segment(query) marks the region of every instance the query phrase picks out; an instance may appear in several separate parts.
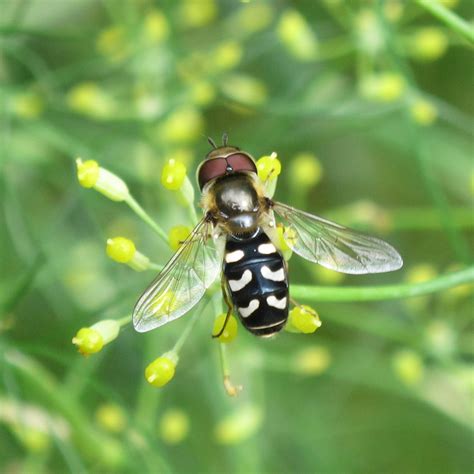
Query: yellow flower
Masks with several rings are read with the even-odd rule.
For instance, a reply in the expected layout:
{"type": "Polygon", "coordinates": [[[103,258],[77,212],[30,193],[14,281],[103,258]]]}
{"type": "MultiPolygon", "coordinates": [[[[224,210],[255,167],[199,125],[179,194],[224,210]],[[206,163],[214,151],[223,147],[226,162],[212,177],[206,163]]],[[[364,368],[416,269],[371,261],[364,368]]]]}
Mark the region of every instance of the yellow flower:
{"type": "Polygon", "coordinates": [[[238,444],[248,439],[256,433],[261,426],[263,419],[262,411],[257,407],[253,405],[244,405],[220,421],[215,428],[215,435],[216,441],[220,444],[229,445],[238,444]]]}
{"type": "Polygon", "coordinates": [[[164,187],[169,190],[175,191],[179,190],[183,186],[186,176],[186,168],[184,164],[174,159],[170,159],[164,167],[162,173],[161,178],[161,182],[164,187]]]}
{"type": "Polygon", "coordinates": [[[217,11],[216,2],[213,0],[182,0],[180,11],[181,21],[184,26],[195,27],[199,27],[204,26],[212,22],[217,17],[217,11]]]}
{"type": "Polygon", "coordinates": [[[187,239],[191,232],[191,228],[187,226],[182,225],[178,225],[172,227],[169,232],[168,236],[169,244],[172,250],[177,251],[184,241],[187,239]]]}
{"type": "Polygon", "coordinates": [[[345,274],[328,269],[320,265],[312,265],[312,271],[318,280],[324,283],[332,285],[336,285],[342,282],[345,278],[345,274]]]}
{"type": "Polygon", "coordinates": [[[384,34],[375,12],[370,9],[362,9],[355,17],[355,27],[357,35],[358,47],[364,52],[373,56],[375,56],[382,48],[384,44],[384,34]]]}
{"type": "Polygon", "coordinates": [[[305,61],[309,61],[313,60],[317,57],[318,45],[316,36],[308,24],[304,16],[295,10],[287,10],[281,15],[277,28],[277,33],[280,39],[289,52],[298,59],[305,61]]]}
{"type": "Polygon", "coordinates": [[[295,355],[294,362],[294,367],[297,372],[306,375],[319,375],[327,370],[331,363],[331,355],[328,349],[322,346],[312,346],[301,350],[295,355]]]}
{"type": "Polygon", "coordinates": [[[137,251],[134,243],[129,239],[122,237],[116,237],[107,239],[106,253],[111,259],[119,263],[124,263],[128,265],[136,271],[142,271],[147,269],[151,266],[148,257],[137,251]]]}
{"type": "Polygon", "coordinates": [[[254,33],[263,30],[270,25],[274,15],[274,11],[271,5],[263,2],[253,2],[240,8],[235,17],[235,24],[238,29],[248,33],[254,33]]]}
{"type": "Polygon", "coordinates": [[[123,432],[126,427],[126,416],[123,409],[119,405],[111,403],[107,403],[99,406],[95,414],[95,418],[98,424],[103,428],[113,433],[119,433],[123,432]]]}
{"type": "Polygon", "coordinates": [[[189,417],[183,410],[177,409],[167,409],[160,420],[159,429],[160,435],[164,442],[171,445],[175,445],[180,443],[189,435],[190,425],[189,417]]]}
{"type": "Polygon", "coordinates": [[[146,14],[144,21],[144,31],[146,39],[151,43],[159,43],[166,39],[169,35],[169,30],[170,30],[168,21],[166,17],[161,10],[154,9],[146,14]]]}
{"type": "Polygon", "coordinates": [[[287,324],[285,330],[292,332],[297,332],[307,334],[314,333],[322,324],[320,320],[319,316],[316,311],[312,308],[306,305],[301,305],[293,308],[289,313],[287,324]]]}
{"type": "Polygon", "coordinates": [[[204,106],[209,104],[215,99],[216,93],[214,86],[210,83],[205,81],[199,81],[194,83],[191,87],[191,97],[193,101],[196,105],[204,106]]]}
{"type": "Polygon", "coordinates": [[[185,143],[193,141],[201,136],[203,131],[204,123],[201,113],[194,108],[186,106],[174,110],[170,115],[166,117],[162,124],[160,124],[159,129],[160,134],[163,140],[170,143],[185,143]]]}
{"type": "Polygon", "coordinates": [[[398,74],[389,72],[379,74],[370,76],[366,78],[361,85],[362,93],[369,99],[380,102],[392,102],[399,99],[404,93],[406,86],[405,82],[402,76],[398,74]]]}
{"type": "Polygon", "coordinates": [[[115,320],[102,320],[90,327],[82,328],[77,332],[76,336],[72,339],[72,343],[76,345],[80,353],[84,355],[89,355],[101,351],[104,345],[108,344],[118,336],[120,329],[120,324],[115,320]]]}
{"type": "MultiPolygon", "coordinates": [[[[222,333],[217,339],[222,343],[227,343],[232,341],[236,338],[238,330],[238,325],[237,321],[235,317],[231,315],[228,320],[225,329],[222,333]]],[[[214,320],[213,334],[217,334],[221,331],[226,318],[226,314],[224,313],[216,317],[215,322],[214,320]]]]}
{"type": "Polygon", "coordinates": [[[315,155],[311,153],[303,152],[296,155],[290,164],[289,172],[293,183],[297,186],[308,188],[319,183],[323,173],[321,164],[315,155]]]}
{"type": "Polygon", "coordinates": [[[431,103],[423,99],[419,99],[413,103],[410,109],[411,115],[414,121],[422,125],[428,126],[435,122],[438,116],[438,112],[435,106],[431,103]]]}
{"type": "Polygon", "coordinates": [[[281,172],[281,164],[277,157],[278,156],[276,152],[274,152],[270,155],[261,157],[256,163],[259,178],[263,181],[271,180],[275,180],[279,176],[281,172]]]}
{"type": "Polygon", "coordinates": [[[71,109],[82,114],[96,118],[106,118],[112,116],[115,107],[112,100],[106,92],[97,84],[93,82],[85,82],[76,85],[67,93],[67,103],[71,109]]]}
{"type": "Polygon", "coordinates": [[[267,90],[265,84],[261,81],[251,76],[240,74],[233,74],[231,75],[226,75],[220,85],[223,94],[234,101],[244,105],[255,106],[259,106],[265,103],[267,99],[267,90]]]}
{"type": "Polygon", "coordinates": [[[423,376],[424,370],[424,365],[420,356],[415,352],[409,349],[403,349],[395,353],[392,360],[393,369],[400,380],[407,385],[414,385],[420,382],[423,376]]]}
{"type": "Polygon", "coordinates": [[[215,50],[211,57],[213,61],[214,67],[219,70],[228,70],[233,68],[238,65],[242,57],[243,53],[242,46],[238,42],[234,41],[228,41],[219,45],[215,50]]]}
{"type": "Polygon", "coordinates": [[[106,169],[99,166],[97,162],[93,160],[88,160],[83,162],[80,158],[76,159],[77,173],[78,180],[81,185],[86,188],[93,188],[113,201],[123,201],[130,197],[128,188],[125,182],[120,178],[106,169]]]}
{"type": "Polygon", "coordinates": [[[448,39],[444,32],[440,29],[435,27],[426,27],[419,30],[414,36],[410,45],[410,53],[419,60],[428,61],[432,61],[437,59],[443,55],[447,49],[448,45],[448,39]]]}
{"type": "Polygon", "coordinates": [[[145,378],[149,384],[155,387],[162,387],[171,381],[174,376],[177,363],[177,359],[169,354],[165,354],[156,359],[146,367],[145,372],[145,378]]]}

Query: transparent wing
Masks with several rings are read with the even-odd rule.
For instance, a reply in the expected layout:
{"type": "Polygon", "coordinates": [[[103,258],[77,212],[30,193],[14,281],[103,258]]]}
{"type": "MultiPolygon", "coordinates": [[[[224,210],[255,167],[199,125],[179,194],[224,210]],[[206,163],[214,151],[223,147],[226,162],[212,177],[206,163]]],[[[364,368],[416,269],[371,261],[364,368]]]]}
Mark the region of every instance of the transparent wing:
{"type": "Polygon", "coordinates": [[[187,312],[200,301],[206,290],[214,281],[221,268],[221,261],[218,250],[214,247],[211,235],[213,224],[203,219],[196,226],[190,235],[173,256],[156,278],[144,292],[136,304],[133,313],[133,325],[138,332],[145,332],[165,324],[180,317],[187,312]]]}
{"type": "Polygon", "coordinates": [[[272,209],[281,219],[285,227],[284,237],[288,244],[294,252],[308,260],[319,264],[329,269],[348,274],[359,274],[387,272],[399,269],[403,264],[402,258],[394,248],[380,239],[362,234],[321,218],[296,209],[281,203],[275,202],[272,209]]]}

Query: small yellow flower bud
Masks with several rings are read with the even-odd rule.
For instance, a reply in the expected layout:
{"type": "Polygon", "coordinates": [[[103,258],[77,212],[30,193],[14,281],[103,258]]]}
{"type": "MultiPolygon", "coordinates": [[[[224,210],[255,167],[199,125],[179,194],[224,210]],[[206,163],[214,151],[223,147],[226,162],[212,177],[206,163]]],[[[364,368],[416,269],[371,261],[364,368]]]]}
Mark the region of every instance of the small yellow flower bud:
{"type": "Polygon", "coordinates": [[[332,285],[336,285],[342,282],[345,278],[345,274],[328,269],[320,265],[315,265],[311,268],[313,273],[320,282],[332,285]]]}
{"type": "Polygon", "coordinates": [[[72,343],[78,347],[78,351],[83,355],[88,355],[99,352],[103,348],[104,344],[103,338],[99,332],[91,328],[82,328],[77,332],[76,336],[72,339],[72,343]]]}
{"type": "Polygon", "coordinates": [[[267,99],[267,89],[265,84],[260,80],[250,76],[241,74],[227,74],[225,80],[221,84],[221,89],[223,94],[230,99],[245,106],[259,106],[265,103],[267,99]]]}
{"type": "Polygon", "coordinates": [[[67,94],[67,102],[69,107],[75,111],[94,118],[103,119],[112,116],[115,109],[115,105],[112,99],[106,91],[97,84],[92,82],[86,82],[75,85],[67,94]]]}
{"type": "Polygon", "coordinates": [[[110,61],[115,62],[123,60],[126,56],[128,52],[128,42],[124,28],[120,26],[112,26],[101,31],[96,41],[96,47],[99,53],[108,58],[110,61]]]}
{"type": "Polygon", "coordinates": [[[289,52],[298,59],[305,61],[311,61],[317,57],[318,43],[316,36],[305,19],[305,17],[295,10],[288,10],[281,15],[277,28],[277,33],[280,39],[289,52]]]}
{"type": "MultiPolygon", "coordinates": [[[[228,343],[232,341],[236,338],[238,330],[238,326],[237,321],[235,317],[231,315],[228,320],[225,328],[221,335],[217,339],[222,343],[228,343]]],[[[213,328],[213,334],[217,334],[221,331],[226,318],[226,314],[224,313],[216,317],[213,328]]]]}
{"type": "Polygon", "coordinates": [[[404,384],[409,385],[415,385],[420,382],[423,376],[424,368],[423,362],[420,356],[415,352],[409,349],[403,349],[394,354],[392,363],[395,373],[404,384]]]}
{"type": "Polygon", "coordinates": [[[215,435],[216,441],[220,444],[231,445],[240,443],[248,439],[256,433],[262,425],[263,417],[262,411],[257,407],[253,405],[244,405],[233,413],[227,416],[218,423],[215,429],[215,435]]]}
{"type": "Polygon", "coordinates": [[[320,320],[319,316],[315,310],[310,307],[306,305],[301,305],[293,308],[289,313],[287,324],[285,329],[290,332],[298,332],[306,334],[314,333],[322,324],[320,320]]]}
{"type": "Polygon", "coordinates": [[[160,435],[164,442],[171,445],[175,445],[180,443],[189,435],[190,423],[188,415],[183,411],[179,409],[168,409],[163,415],[160,422],[159,429],[160,435]]]}
{"type": "Polygon", "coordinates": [[[169,35],[169,30],[170,30],[168,21],[165,15],[159,10],[155,9],[146,14],[144,21],[144,31],[146,39],[151,43],[159,43],[166,39],[169,35]]]}
{"type": "Polygon", "coordinates": [[[200,81],[193,84],[191,88],[191,98],[195,104],[202,106],[208,105],[215,99],[216,93],[214,86],[208,82],[200,81]]]}
{"type": "Polygon", "coordinates": [[[163,169],[161,177],[161,182],[163,186],[167,189],[175,191],[179,190],[183,185],[184,181],[186,177],[186,168],[184,164],[174,159],[170,159],[163,169]]]}
{"type": "Polygon", "coordinates": [[[406,85],[402,76],[398,74],[388,72],[367,77],[361,85],[362,93],[371,100],[382,102],[392,102],[399,99],[405,91],[406,85]]]}
{"type": "Polygon", "coordinates": [[[125,182],[120,178],[106,169],[99,166],[98,163],[92,160],[88,160],[84,163],[79,157],[76,161],[78,179],[82,187],[93,188],[113,201],[125,201],[129,196],[129,191],[125,182]]]}
{"type": "Polygon", "coordinates": [[[444,54],[448,46],[448,39],[444,32],[440,29],[435,27],[426,27],[419,30],[415,35],[410,46],[410,53],[419,60],[426,61],[432,61],[437,59],[444,54]]]}
{"type": "Polygon", "coordinates": [[[327,370],[331,363],[331,354],[327,348],[320,346],[314,346],[303,349],[296,354],[294,361],[294,366],[297,372],[306,375],[319,375],[327,370]]]}
{"type": "Polygon", "coordinates": [[[83,163],[81,159],[77,159],[76,162],[77,170],[77,174],[79,182],[83,187],[88,188],[92,188],[98,180],[99,174],[99,166],[97,162],[93,160],[88,160],[83,163]]]}
{"type": "Polygon", "coordinates": [[[178,225],[171,228],[168,235],[169,244],[172,250],[176,251],[187,238],[191,232],[191,228],[187,226],[182,225],[178,225]]]}
{"type": "Polygon", "coordinates": [[[278,238],[278,248],[284,253],[292,250],[287,241],[285,238],[285,228],[282,224],[278,224],[276,228],[276,230],[278,238]]]}
{"type": "Polygon", "coordinates": [[[314,154],[310,153],[299,153],[291,162],[289,171],[293,183],[294,181],[295,186],[301,186],[305,188],[308,188],[317,184],[320,182],[322,175],[322,168],[321,164],[314,154]]]}
{"type": "Polygon", "coordinates": [[[262,157],[256,162],[258,174],[259,177],[262,181],[273,180],[277,178],[281,172],[281,164],[277,157],[277,153],[273,152],[271,155],[262,157]]]}
{"type": "Polygon", "coordinates": [[[145,378],[149,384],[155,387],[161,387],[165,385],[171,381],[175,374],[176,362],[170,358],[163,355],[156,359],[146,367],[145,372],[145,378]]]}
{"type": "Polygon", "coordinates": [[[241,59],[243,54],[243,50],[241,45],[234,41],[228,41],[218,46],[212,56],[214,66],[219,70],[228,70],[233,68],[238,65],[241,59]]]}
{"type": "Polygon", "coordinates": [[[185,106],[177,109],[167,116],[159,126],[158,133],[165,142],[173,144],[179,144],[191,142],[201,136],[204,126],[204,122],[202,114],[196,108],[185,106]]]}
{"type": "Polygon", "coordinates": [[[180,11],[181,21],[184,26],[195,27],[200,27],[211,23],[217,15],[217,9],[215,0],[202,0],[198,1],[192,0],[184,0],[181,5],[180,11]]]}
{"type": "Polygon", "coordinates": [[[253,33],[264,30],[272,22],[274,15],[273,5],[261,2],[254,2],[243,6],[239,9],[235,17],[235,26],[237,30],[241,30],[248,33],[253,33]]]}
{"type": "Polygon", "coordinates": [[[120,263],[127,263],[131,261],[136,251],[136,248],[133,242],[129,239],[122,237],[117,237],[113,238],[109,238],[107,241],[106,252],[109,257],[113,260],[120,263]]]}
{"type": "Polygon", "coordinates": [[[419,123],[421,125],[430,125],[437,119],[438,113],[436,107],[431,103],[425,100],[419,99],[411,106],[410,111],[411,115],[415,122],[419,123]]]}
{"type": "Polygon", "coordinates": [[[99,406],[95,414],[96,421],[101,427],[113,433],[119,433],[123,432],[126,426],[126,416],[122,408],[118,405],[110,403],[108,403],[99,406]]]}

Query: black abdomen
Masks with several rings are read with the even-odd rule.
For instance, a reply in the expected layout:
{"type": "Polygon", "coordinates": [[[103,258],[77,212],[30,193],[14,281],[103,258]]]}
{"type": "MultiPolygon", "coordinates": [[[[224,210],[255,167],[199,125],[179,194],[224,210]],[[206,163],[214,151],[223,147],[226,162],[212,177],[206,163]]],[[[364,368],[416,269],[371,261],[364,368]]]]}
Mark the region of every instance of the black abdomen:
{"type": "Polygon", "coordinates": [[[243,325],[251,332],[260,336],[268,336],[278,332],[284,327],[288,316],[288,281],[285,263],[282,256],[263,231],[259,230],[255,236],[248,239],[241,240],[229,235],[226,244],[223,272],[226,278],[228,290],[233,302],[234,307],[243,325]]]}

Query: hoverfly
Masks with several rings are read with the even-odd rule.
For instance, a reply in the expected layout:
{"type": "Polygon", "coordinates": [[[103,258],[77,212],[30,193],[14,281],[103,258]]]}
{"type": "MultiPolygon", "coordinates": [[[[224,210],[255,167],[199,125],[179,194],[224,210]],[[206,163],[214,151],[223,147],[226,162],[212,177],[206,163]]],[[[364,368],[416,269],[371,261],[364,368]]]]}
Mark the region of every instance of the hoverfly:
{"type": "Polygon", "coordinates": [[[138,332],[146,332],[182,316],[198,303],[207,289],[221,273],[221,283],[224,299],[228,307],[226,322],[234,310],[246,329],[258,336],[272,336],[284,327],[288,317],[289,299],[289,286],[287,265],[277,245],[275,216],[285,228],[284,238],[295,253],[310,261],[339,272],[351,274],[381,273],[400,269],[403,260],[394,248],[380,239],[362,234],[276,201],[267,196],[265,184],[259,179],[255,162],[250,154],[227,144],[227,137],[224,133],[222,146],[218,147],[209,139],[214,148],[200,165],[197,172],[197,180],[202,194],[201,205],[205,214],[156,278],[138,300],[133,313],[133,325],[138,332]]]}

